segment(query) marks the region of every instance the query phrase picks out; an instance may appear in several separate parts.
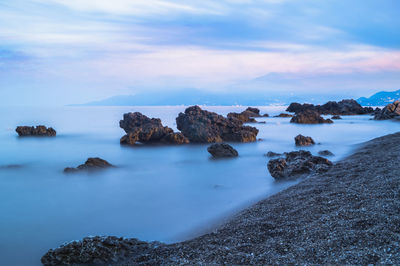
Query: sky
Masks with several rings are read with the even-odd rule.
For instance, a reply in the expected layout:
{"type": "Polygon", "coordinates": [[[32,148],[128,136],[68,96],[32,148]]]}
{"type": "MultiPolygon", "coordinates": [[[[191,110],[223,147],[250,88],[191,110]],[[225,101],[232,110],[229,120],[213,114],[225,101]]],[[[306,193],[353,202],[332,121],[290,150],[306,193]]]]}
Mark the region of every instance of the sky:
{"type": "Polygon", "coordinates": [[[380,90],[394,90],[400,88],[400,1],[396,0],[229,0],[196,0],[190,1],[136,0],[0,0],[0,103],[14,105],[60,105],[86,102],[118,95],[194,88],[200,90],[225,93],[244,90],[254,93],[279,95],[289,93],[340,93],[344,95],[367,96],[380,90]]]}

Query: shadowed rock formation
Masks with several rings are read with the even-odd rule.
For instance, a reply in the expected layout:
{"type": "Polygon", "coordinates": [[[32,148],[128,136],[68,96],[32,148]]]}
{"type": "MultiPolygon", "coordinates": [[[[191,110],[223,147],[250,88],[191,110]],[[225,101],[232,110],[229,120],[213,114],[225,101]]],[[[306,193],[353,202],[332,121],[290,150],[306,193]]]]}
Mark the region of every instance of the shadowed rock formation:
{"type": "Polygon", "coordinates": [[[304,136],[300,134],[295,137],[295,145],[298,146],[308,146],[313,145],[315,144],[314,140],[310,137],[308,136],[304,136]]]}
{"type": "Polygon", "coordinates": [[[56,136],[56,131],[52,128],[51,127],[47,128],[46,126],[40,125],[35,127],[25,126],[19,126],[16,128],[16,132],[17,132],[19,136],[56,136]]]}
{"type": "Polygon", "coordinates": [[[303,112],[308,110],[315,111],[321,114],[326,115],[359,115],[372,113],[374,112],[373,108],[369,107],[363,107],[354,100],[352,99],[347,99],[339,102],[334,101],[330,101],[322,105],[305,104],[293,103],[290,104],[286,111],[291,112],[298,113],[303,112]]]}
{"type": "Polygon", "coordinates": [[[396,101],[386,106],[381,110],[376,110],[374,118],[376,120],[386,120],[400,117],[400,101],[396,101]]]}
{"type": "Polygon", "coordinates": [[[306,110],[295,114],[290,121],[291,123],[306,124],[316,124],[329,123],[333,123],[333,121],[329,119],[325,119],[316,111],[310,110],[306,110]]]}
{"type": "Polygon", "coordinates": [[[211,145],[207,149],[207,151],[215,158],[233,157],[237,157],[238,156],[238,152],[230,145],[225,143],[219,143],[211,145]]]}
{"type": "Polygon", "coordinates": [[[98,170],[114,167],[113,165],[107,162],[107,161],[97,157],[95,158],[88,158],[86,162],[83,164],[75,168],[68,167],[64,169],[64,172],[67,173],[71,173],[81,171],[85,171],[98,170]]]}

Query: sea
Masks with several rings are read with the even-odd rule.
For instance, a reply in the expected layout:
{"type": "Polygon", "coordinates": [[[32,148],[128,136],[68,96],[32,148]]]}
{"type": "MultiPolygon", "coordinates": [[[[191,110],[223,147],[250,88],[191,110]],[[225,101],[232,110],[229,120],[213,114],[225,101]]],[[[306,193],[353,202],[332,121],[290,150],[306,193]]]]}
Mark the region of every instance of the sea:
{"type": "MultiPolygon", "coordinates": [[[[88,236],[107,235],[137,238],[141,240],[171,243],[185,240],[213,230],[233,215],[259,200],[281,191],[297,182],[275,182],[267,170],[268,157],[264,155],[269,151],[280,153],[298,150],[294,142],[294,137],[299,134],[312,137],[318,143],[314,146],[302,148],[316,154],[321,150],[329,150],[335,154],[330,160],[335,161],[343,159],[354,151],[361,143],[380,136],[400,131],[400,122],[374,121],[370,115],[342,116],[343,120],[335,120],[334,124],[304,125],[290,123],[290,118],[272,117],[286,110],[284,106],[258,106],[262,113],[268,113],[270,117],[256,118],[261,123],[251,124],[259,129],[258,141],[253,143],[229,143],[240,153],[238,158],[213,160],[207,150],[208,144],[193,144],[173,146],[121,146],[118,139],[126,133],[119,127],[119,121],[126,112],[140,112],[150,117],[160,118],[163,124],[176,130],[175,117],[185,110],[186,106],[158,106],[92,107],[67,106],[63,107],[0,107],[0,265],[41,265],[40,258],[51,248],[55,248],[64,243],[88,236]],[[100,157],[118,167],[99,172],[91,173],[63,174],[64,167],[75,167],[85,162],[88,157],[100,157]],[[19,125],[45,125],[57,129],[57,137],[18,137],[15,128],[19,125]]],[[[229,112],[242,112],[247,106],[201,106],[205,109],[225,115],[229,112]]]]}

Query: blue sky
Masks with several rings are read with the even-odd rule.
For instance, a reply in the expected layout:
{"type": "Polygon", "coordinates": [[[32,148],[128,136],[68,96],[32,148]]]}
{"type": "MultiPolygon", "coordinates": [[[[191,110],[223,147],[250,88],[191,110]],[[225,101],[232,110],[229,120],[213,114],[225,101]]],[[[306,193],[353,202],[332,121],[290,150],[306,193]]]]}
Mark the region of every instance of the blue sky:
{"type": "Polygon", "coordinates": [[[86,102],[120,94],[133,94],[139,91],[153,91],[192,88],[203,90],[227,92],[245,89],[263,94],[296,93],[336,93],[341,92],[345,95],[367,95],[382,89],[398,89],[400,80],[400,1],[396,0],[263,0],[175,1],[153,0],[0,0],[0,102],[4,104],[62,104],[86,102]]]}

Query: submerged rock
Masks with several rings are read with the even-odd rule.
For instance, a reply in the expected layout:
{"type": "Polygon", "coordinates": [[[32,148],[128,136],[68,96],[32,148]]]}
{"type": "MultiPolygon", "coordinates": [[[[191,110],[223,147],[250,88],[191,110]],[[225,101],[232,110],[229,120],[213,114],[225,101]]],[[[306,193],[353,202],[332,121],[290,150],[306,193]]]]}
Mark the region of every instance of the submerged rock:
{"type": "Polygon", "coordinates": [[[334,155],[331,151],[327,150],[321,150],[323,151],[319,151],[318,154],[322,156],[334,156],[334,155]]]}
{"type": "Polygon", "coordinates": [[[298,146],[308,146],[313,145],[315,144],[314,140],[310,137],[308,136],[304,136],[300,134],[295,137],[295,145],[298,146]]]}
{"type": "Polygon", "coordinates": [[[316,172],[320,173],[328,171],[332,165],[332,162],[325,158],[317,156],[313,156],[310,152],[301,150],[299,151],[285,153],[285,158],[272,159],[268,163],[268,169],[272,177],[273,177],[277,180],[286,180],[295,179],[304,175],[316,172]]]}
{"type": "Polygon", "coordinates": [[[56,130],[55,130],[51,127],[47,128],[46,126],[40,125],[35,127],[31,126],[19,126],[16,128],[16,132],[17,132],[19,136],[56,136],[56,130]]]}
{"type": "Polygon", "coordinates": [[[105,160],[97,157],[95,158],[88,158],[86,162],[83,164],[75,168],[68,167],[64,169],[64,172],[67,173],[71,173],[79,171],[88,170],[96,170],[103,169],[107,168],[114,167],[114,166],[105,160]]]}
{"type": "Polygon", "coordinates": [[[375,111],[375,114],[374,119],[377,120],[386,120],[400,117],[400,101],[396,101],[386,106],[381,110],[380,109],[375,111]]]}
{"type": "Polygon", "coordinates": [[[143,143],[157,143],[180,144],[185,144],[190,142],[182,133],[175,133],[171,128],[162,125],[161,120],[157,118],[150,118],[144,115],[139,112],[134,113],[128,113],[124,114],[123,118],[120,122],[120,126],[127,134],[120,139],[120,144],[126,144],[133,145],[138,142],[143,143]]]}
{"type": "Polygon", "coordinates": [[[283,113],[278,114],[280,115],[273,116],[276,117],[281,117],[285,118],[289,117],[293,117],[293,115],[291,114],[283,113]]]}
{"type": "Polygon", "coordinates": [[[333,121],[329,119],[324,119],[318,112],[310,110],[306,110],[295,114],[290,121],[291,123],[308,124],[316,124],[329,123],[333,123],[333,121]]]}
{"type": "Polygon", "coordinates": [[[238,152],[230,145],[225,143],[216,143],[218,144],[214,144],[208,147],[207,150],[212,156],[216,158],[231,157],[236,157],[238,156],[238,152]]]}
{"type": "Polygon", "coordinates": [[[186,109],[184,113],[180,113],[176,120],[177,127],[183,134],[186,137],[192,142],[203,143],[208,143],[228,141],[235,142],[251,142],[255,141],[258,133],[258,128],[247,126],[243,126],[243,122],[237,119],[229,119],[215,113],[203,110],[198,106],[193,106],[186,109]]]}
{"type": "Polygon", "coordinates": [[[44,266],[61,265],[80,265],[84,264],[93,265],[107,265],[116,263],[125,259],[132,254],[144,254],[157,247],[158,243],[154,242],[150,243],[141,241],[133,238],[128,239],[111,236],[106,237],[100,236],[93,237],[87,237],[80,241],[74,241],[63,245],[55,249],[51,249],[40,259],[44,266]]]}
{"type": "Polygon", "coordinates": [[[341,116],[337,115],[335,115],[330,118],[333,120],[337,120],[342,119],[341,116]]]}
{"type": "Polygon", "coordinates": [[[271,151],[270,151],[266,153],[265,156],[270,157],[270,158],[275,157],[282,156],[282,154],[273,152],[271,151]]]}
{"type": "Polygon", "coordinates": [[[356,101],[352,99],[346,99],[338,102],[334,101],[330,101],[322,105],[305,104],[293,103],[290,104],[286,111],[293,112],[297,113],[307,111],[315,111],[321,114],[328,115],[359,115],[372,113],[374,112],[373,108],[369,107],[363,107],[356,101]]]}

